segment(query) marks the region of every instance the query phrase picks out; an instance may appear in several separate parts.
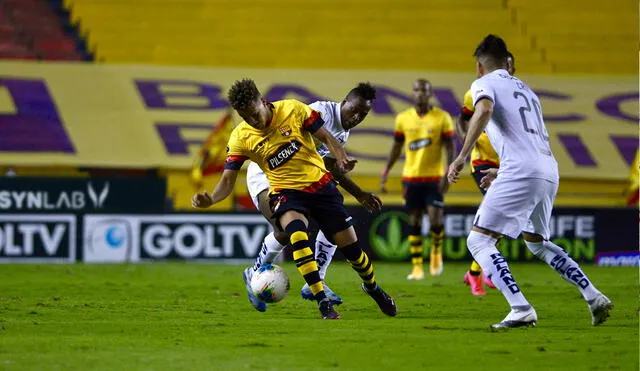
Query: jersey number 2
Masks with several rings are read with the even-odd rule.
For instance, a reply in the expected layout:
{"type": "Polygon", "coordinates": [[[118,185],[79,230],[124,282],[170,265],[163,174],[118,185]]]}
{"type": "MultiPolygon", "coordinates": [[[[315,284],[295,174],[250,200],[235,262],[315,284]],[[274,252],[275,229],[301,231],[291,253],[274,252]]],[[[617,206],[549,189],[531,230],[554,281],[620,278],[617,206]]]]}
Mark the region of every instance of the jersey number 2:
{"type": "Polygon", "coordinates": [[[531,114],[532,110],[530,101],[524,93],[517,91],[513,93],[514,98],[518,100],[521,97],[524,101],[524,105],[520,106],[519,110],[525,132],[532,134],[537,135],[539,134],[541,138],[545,141],[549,141],[549,137],[544,127],[541,115],[541,108],[539,103],[536,99],[532,99],[533,107],[535,111],[535,117],[537,124],[537,130],[529,126],[527,119],[527,114],[531,114]]]}

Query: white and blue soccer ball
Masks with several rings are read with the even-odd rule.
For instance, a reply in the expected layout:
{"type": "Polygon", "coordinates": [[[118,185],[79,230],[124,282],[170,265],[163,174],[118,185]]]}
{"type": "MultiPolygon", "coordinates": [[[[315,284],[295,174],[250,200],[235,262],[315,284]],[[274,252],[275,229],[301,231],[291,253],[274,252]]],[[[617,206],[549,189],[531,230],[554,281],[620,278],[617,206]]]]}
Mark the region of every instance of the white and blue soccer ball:
{"type": "Polygon", "coordinates": [[[278,302],[285,298],[290,288],[290,282],[287,274],[280,266],[269,264],[267,264],[260,267],[253,275],[251,279],[251,289],[257,298],[266,303],[273,303],[278,302]]]}

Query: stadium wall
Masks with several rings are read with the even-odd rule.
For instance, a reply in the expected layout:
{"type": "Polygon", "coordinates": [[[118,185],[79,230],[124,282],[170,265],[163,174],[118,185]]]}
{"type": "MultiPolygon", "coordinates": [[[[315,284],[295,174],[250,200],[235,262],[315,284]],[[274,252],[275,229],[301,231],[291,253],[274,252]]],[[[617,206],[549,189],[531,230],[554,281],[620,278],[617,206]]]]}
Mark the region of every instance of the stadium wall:
{"type": "MultiPolygon", "coordinates": [[[[38,167],[158,168],[164,170],[168,180],[168,196],[172,198],[176,209],[187,209],[194,190],[187,178],[194,156],[216,121],[229,110],[224,93],[235,79],[249,76],[255,79],[268,100],[295,98],[308,102],[323,99],[340,100],[358,81],[370,81],[378,87],[378,97],[369,116],[361,126],[353,130],[347,148],[359,161],[355,174],[366,188],[377,187],[377,180],[391,145],[394,116],[410,105],[410,86],[417,77],[429,78],[434,85],[435,103],[453,115],[458,115],[461,99],[474,77],[472,73],[449,73],[417,71],[255,69],[191,68],[126,65],[96,65],[59,63],[0,62],[0,122],[2,129],[0,144],[3,165],[38,167]]],[[[638,147],[638,89],[636,76],[566,76],[522,75],[542,99],[552,147],[559,164],[563,180],[558,201],[565,206],[614,206],[625,204],[622,194],[629,167],[638,147]],[[567,202],[563,195],[578,195],[567,202]]],[[[480,197],[470,177],[466,173],[460,184],[447,195],[450,205],[476,205],[480,197]]],[[[391,174],[392,195],[384,198],[385,203],[400,204],[401,198],[398,179],[402,168],[398,164],[391,174]]],[[[218,210],[233,210],[234,204],[230,200],[218,210]]]]}
{"type": "MultiPolygon", "coordinates": [[[[164,206],[166,185],[163,179],[124,177],[77,178],[13,177],[0,179],[0,262],[57,263],[112,263],[175,260],[221,262],[254,259],[271,227],[258,212],[212,213],[169,213],[164,206]]],[[[605,265],[638,265],[637,209],[559,208],[555,209],[551,222],[551,239],[578,260],[605,265]]],[[[362,207],[349,207],[363,248],[376,260],[407,261],[409,256],[407,216],[400,207],[386,205],[380,213],[372,214],[362,207]]],[[[446,237],[442,248],[445,259],[451,261],[471,259],[466,247],[466,237],[471,229],[476,207],[446,207],[444,224],[446,237]]],[[[521,240],[504,241],[500,245],[503,254],[511,260],[526,261],[535,259],[521,240]]],[[[423,235],[428,235],[429,224],[425,219],[423,235]]],[[[425,239],[425,253],[429,251],[429,240],[425,239]]]]}

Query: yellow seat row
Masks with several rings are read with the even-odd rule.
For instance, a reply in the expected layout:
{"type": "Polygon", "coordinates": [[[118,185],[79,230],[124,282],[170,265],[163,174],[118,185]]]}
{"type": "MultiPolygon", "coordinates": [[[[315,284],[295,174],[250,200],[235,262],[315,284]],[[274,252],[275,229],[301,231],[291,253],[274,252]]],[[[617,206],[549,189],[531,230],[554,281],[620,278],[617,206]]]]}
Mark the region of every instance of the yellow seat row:
{"type": "Polygon", "coordinates": [[[630,0],[611,0],[608,7],[600,7],[601,1],[591,0],[542,0],[533,2],[526,0],[491,0],[479,6],[475,0],[450,1],[446,0],[374,0],[370,1],[356,0],[277,0],[270,2],[242,0],[65,0],[73,21],[77,23],[99,61],[119,63],[138,63],[299,68],[343,68],[468,70],[473,49],[485,34],[494,33],[504,37],[519,63],[529,73],[563,72],[574,73],[607,73],[599,64],[610,58],[615,59],[615,73],[636,73],[636,57],[625,51],[637,47],[637,21],[630,0]],[[327,61],[326,50],[329,46],[332,50],[332,59],[327,61]]]}

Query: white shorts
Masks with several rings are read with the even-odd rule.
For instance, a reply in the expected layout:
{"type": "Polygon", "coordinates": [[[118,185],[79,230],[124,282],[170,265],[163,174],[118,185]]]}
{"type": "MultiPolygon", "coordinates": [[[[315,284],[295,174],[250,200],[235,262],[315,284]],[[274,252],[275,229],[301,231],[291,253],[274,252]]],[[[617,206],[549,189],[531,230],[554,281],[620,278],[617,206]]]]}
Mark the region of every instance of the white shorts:
{"type": "Polygon", "coordinates": [[[248,191],[255,206],[259,211],[258,200],[258,195],[262,192],[269,189],[270,185],[266,176],[266,175],[259,166],[254,162],[250,162],[247,169],[247,173],[246,178],[248,191]]]}
{"type": "Polygon", "coordinates": [[[550,221],[553,205],[558,189],[558,184],[542,179],[531,178],[523,179],[508,179],[498,176],[489,188],[476,214],[473,225],[511,238],[516,239],[522,231],[541,235],[545,240],[550,238],[550,221]]]}

